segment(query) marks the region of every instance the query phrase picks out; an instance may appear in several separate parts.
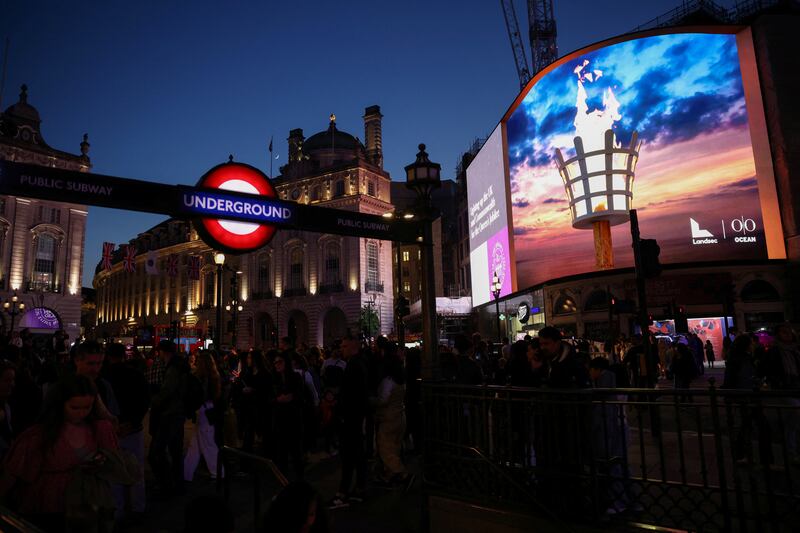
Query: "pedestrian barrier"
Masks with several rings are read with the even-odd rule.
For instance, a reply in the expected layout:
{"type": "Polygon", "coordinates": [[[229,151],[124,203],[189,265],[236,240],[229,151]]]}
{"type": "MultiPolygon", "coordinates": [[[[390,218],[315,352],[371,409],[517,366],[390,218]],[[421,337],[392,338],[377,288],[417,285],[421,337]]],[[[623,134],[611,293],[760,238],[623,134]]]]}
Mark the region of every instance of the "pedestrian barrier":
{"type": "Polygon", "coordinates": [[[4,533],[44,533],[43,531],[25,520],[5,507],[0,506],[0,530],[4,533]]]}
{"type": "Polygon", "coordinates": [[[426,489],[433,494],[545,517],[554,515],[562,521],[605,525],[614,530],[639,525],[697,531],[791,531],[800,521],[798,434],[800,427],[800,395],[797,391],[719,390],[710,379],[709,388],[697,390],[613,389],[562,390],[424,383],[423,388],[425,419],[424,461],[426,489]]]}
{"type": "Polygon", "coordinates": [[[262,513],[261,509],[262,503],[262,483],[264,479],[276,481],[282,488],[289,484],[288,480],[278,468],[270,459],[227,446],[220,446],[217,464],[217,492],[222,491],[226,501],[230,500],[230,485],[237,472],[242,472],[242,467],[246,466],[247,472],[252,473],[254,505],[254,524],[257,529],[260,522],[262,513]]]}

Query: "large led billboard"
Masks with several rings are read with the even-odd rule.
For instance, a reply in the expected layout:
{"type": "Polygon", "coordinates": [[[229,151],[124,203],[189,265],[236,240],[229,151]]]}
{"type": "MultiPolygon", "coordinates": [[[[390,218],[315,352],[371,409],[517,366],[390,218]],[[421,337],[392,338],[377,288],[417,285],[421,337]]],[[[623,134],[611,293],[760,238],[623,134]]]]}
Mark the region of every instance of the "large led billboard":
{"type": "Polygon", "coordinates": [[[643,237],[658,239],[662,263],[690,263],[725,260],[785,258],[768,143],[749,29],[736,33],[661,33],[602,43],[568,55],[538,75],[509,110],[500,125],[506,140],[503,165],[507,170],[505,187],[511,207],[509,225],[517,286],[524,288],[557,278],[604,269],[633,266],[628,210],[636,207],[643,237]]]}

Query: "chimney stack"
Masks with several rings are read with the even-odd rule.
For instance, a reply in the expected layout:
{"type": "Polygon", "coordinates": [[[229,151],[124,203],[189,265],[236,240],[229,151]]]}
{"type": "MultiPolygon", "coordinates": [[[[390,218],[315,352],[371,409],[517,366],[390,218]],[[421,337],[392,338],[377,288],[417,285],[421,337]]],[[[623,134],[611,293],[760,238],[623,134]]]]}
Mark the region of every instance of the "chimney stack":
{"type": "Polygon", "coordinates": [[[366,152],[367,161],[376,166],[382,169],[383,165],[382,140],[382,116],[379,105],[373,105],[365,108],[365,113],[363,117],[365,130],[366,152]]]}
{"type": "Polygon", "coordinates": [[[290,163],[301,160],[302,156],[302,145],[304,141],[303,129],[296,129],[290,130],[288,140],[287,138],[289,154],[288,155],[290,163]]]}

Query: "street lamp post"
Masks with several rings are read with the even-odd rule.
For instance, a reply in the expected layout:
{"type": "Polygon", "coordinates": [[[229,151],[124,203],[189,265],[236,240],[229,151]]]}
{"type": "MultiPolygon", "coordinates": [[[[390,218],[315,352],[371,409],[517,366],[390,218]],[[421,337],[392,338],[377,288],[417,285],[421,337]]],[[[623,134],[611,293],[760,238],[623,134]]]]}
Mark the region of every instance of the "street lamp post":
{"type": "Polygon", "coordinates": [[[223,292],[222,288],[223,280],[223,271],[225,260],[225,255],[218,252],[214,254],[214,262],[217,266],[216,277],[217,288],[216,309],[216,324],[215,337],[213,340],[215,349],[219,351],[221,348],[221,337],[222,315],[222,304],[223,292]]]}
{"type": "Polygon", "coordinates": [[[433,237],[433,221],[438,218],[438,214],[432,205],[432,192],[441,186],[440,171],[442,165],[430,161],[424,144],[419,144],[419,150],[415,162],[405,167],[407,181],[406,186],[417,194],[417,210],[423,222],[423,235],[420,242],[423,272],[422,310],[423,324],[423,339],[424,349],[428,354],[428,366],[427,371],[428,377],[432,377],[439,372],[436,308],[433,237]]]}
{"type": "Polygon", "coordinates": [[[497,335],[498,343],[502,344],[501,335],[500,319],[499,306],[499,299],[502,288],[502,281],[501,281],[497,271],[495,271],[493,275],[492,286],[492,293],[494,297],[496,306],[496,323],[497,335]]]}
{"type": "Polygon", "coordinates": [[[370,345],[373,336],[372,327],[372,321],[373,311],[374,305],[376,301],[376,295],[373,293],[368,293],[367,304],[367,341],[367,345],[370,345]]]}
{"type": "Polygon", "coordinates": [[[234,275],[231,279],[231,303],[225,306],[225,310],[232,313],[232,323],[233,327],[231,343],[233,348],[237,348],[238,318],[238,314],[244,309],[238,298],[238,276],[242,274],[243,271],[230,269],[230,271],[234,272],[234,275]]]}
{"type": "Polygon", "coordinates": [[[3,307],[4,311],[10,316],[11,320],[9,331],[9,335],[14,329],[15,317],[23,313],[25,309],[25,304],[20,300],[15,290],[12,297],[4,302],[3,307]]]}

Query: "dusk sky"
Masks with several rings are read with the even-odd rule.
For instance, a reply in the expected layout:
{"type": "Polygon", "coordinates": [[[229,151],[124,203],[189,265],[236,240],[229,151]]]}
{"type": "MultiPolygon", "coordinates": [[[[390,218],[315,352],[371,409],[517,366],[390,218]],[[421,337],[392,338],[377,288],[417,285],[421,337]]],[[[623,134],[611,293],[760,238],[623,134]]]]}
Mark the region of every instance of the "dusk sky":
{"type": "MultiPolygon", "coordinates": [[[[613,126],[619,142],[626,146],[635,130],[642,142],[633,190],[633,206],[638,210],[643,236],[659,240],[662,262],[683,262],[766,257],[754,161],[735,35],[683,34],[650,37],[626,42],[583,54],[554,69],[537,83],[508,121],[508,134],[514,230],[519,287],[526,287],[549,279],[594,270],[593,231],[573,229],[563,183],[552,159],[556,147],[565,152],[565,158],[573,157],[578,83],[575,68],[587,61],[584,71],[593,73],[591,79],[584,80],[589,112],[605,109],[604,99],[619,102],[618,117],[613,126]],[[755,243],[736,243],[731,239],[724,240],[721,225],[739,217],[753,219],[759,234],[755,243]],[[690,218],[719,238],[719,243],[704,247],[691,244],[690,218]]],[[[632,266],[630,227],[624,224],[613,228],[616,267],[632,266]]]]}
{"type": "MultiPolygon", "coordinates": [[[[29,85],[29,102],[41,112],[44,140],[55,148],[78,153],[82,133],[89,133],[93,172],[171,183],[194,184],[205,171],[232,155],[269,172],[267,145],[274,135],[274,173],[286,160],[286,138],[290,129],[301,127],[308,136],[327,127],[329,113],[336,113],[339,128],[363,139],[362,113],[366,105],[379,104],[382,110],[385,166],[395,179],[403,179],[402,167],[413,160],[418,142],[425,142],[432,159],[442,164],[446,177],[452,177],[456,161],[474,138],[489,135],[518,91],[518,81],[499,2],[479,0],[452,2],[409,1],[203,2],[199,1],[77,2],[11,0],[0,6],[0,39],[10,38],[7,75],[2,100],[3,109],[16,102],[21,83],[29,85]]],[[[592,0],[555,1],[560,51],[564,53],[629,30],[676,6],[678,1],[614,1],[598,11],[592,0]]],[[[124,243],[163,219],[157,216],[90,208],[83,285],[90,286],[103,241],[124,243]]],[[[525,34],[525,3],[517,1],[517,12],[525,34]]]]}

